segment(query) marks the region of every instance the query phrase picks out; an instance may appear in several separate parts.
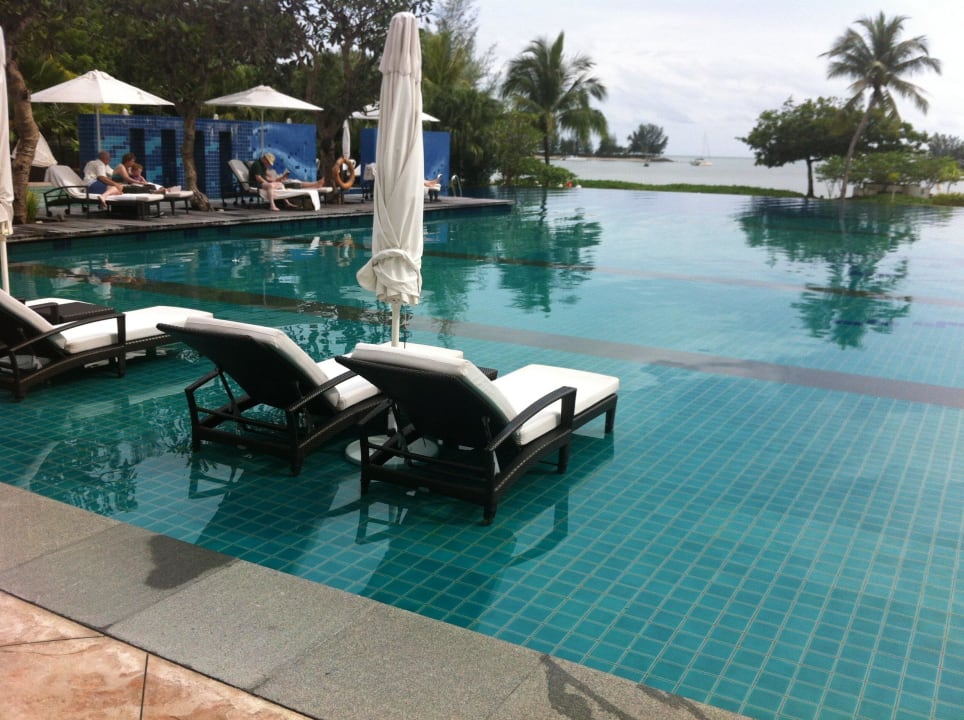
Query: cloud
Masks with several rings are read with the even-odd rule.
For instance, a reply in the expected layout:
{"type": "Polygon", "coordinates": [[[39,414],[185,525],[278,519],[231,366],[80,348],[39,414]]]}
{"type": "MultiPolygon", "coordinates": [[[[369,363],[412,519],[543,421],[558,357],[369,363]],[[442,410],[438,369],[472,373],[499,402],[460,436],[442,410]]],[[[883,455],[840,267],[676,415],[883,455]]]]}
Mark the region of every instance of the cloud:
{"type": "MultiPolygon", "coordinates": [[[[847,82],[826,79],[827,60],[819,56],[860,16],[878,12],[852,0],[816,0],[798,4],[751,1],[715,2],[696,0],[673,7],[651,8],[626,0],[608,0],[604,5],[538,0],[479,0],[479,48],[495,47],[496,69],[500,69],[539,35],[553,39],[564,30],[567,54],[586,54],[596,62],[596,74],[609,89],[609,97],[600,107],[609,120],[611,132],[621,142],[642,123],[660,124],[669,137],[669,154],[697,154],[705,134],[710,137],[715,155],[750,155],[749,148],[733,138],[749,133],[761,111],[780,107],[789,96],[799,100],[821,96],[848,97],[847,82]]],[[[927,89],[932,111],[924,117],[910,103],[898,101],[903,117],[920,130],[964,136],[964,48],[957,36],[964,20],[964,6],[907,1],[901,3],[885,0],[877,4],[888,15],[902,14],[910,17],[906,25],[909,35],[925,35],[930,42],[932,54],[944,63],[943,76],[930,74],[911,79],[927,89]]]]}

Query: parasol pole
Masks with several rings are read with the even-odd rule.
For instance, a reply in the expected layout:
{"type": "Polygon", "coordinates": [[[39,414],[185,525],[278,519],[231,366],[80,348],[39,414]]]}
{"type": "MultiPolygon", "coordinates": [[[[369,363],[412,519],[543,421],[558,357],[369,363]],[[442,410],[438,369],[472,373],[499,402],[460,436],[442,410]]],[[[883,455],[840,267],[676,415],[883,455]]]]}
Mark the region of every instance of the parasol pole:
{"type": "Polygon", "coordinates": [[[398,347],[400,339],[400,308],[401,304],[398,302],[391,302],[391,311],[392,315],[391,320],[391,343],[392,347],[398,347]]]}
{"type": "Polygon", "coordinates": [[[8,268],[7,245],[7,233],[5,232],[7,223],[3,221],[0,231],[0,283],[2,283],[2,289],[8,292],[10,291],[8,268]]]}

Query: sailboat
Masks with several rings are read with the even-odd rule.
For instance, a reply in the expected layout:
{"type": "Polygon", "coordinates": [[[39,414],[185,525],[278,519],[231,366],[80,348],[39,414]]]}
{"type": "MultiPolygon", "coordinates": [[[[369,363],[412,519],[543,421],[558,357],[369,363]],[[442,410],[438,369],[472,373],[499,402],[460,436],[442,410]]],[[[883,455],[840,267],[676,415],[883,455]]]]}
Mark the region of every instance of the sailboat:
{"type": "Polygon", "coordinates": [[[699,156],[690,161],[690,164],[694,166],[711,166],[712,162],[708,159],[710,155],[709,150],[709,146],[707,137],[704,133],[703,142],[702,155],[699,156]]]}

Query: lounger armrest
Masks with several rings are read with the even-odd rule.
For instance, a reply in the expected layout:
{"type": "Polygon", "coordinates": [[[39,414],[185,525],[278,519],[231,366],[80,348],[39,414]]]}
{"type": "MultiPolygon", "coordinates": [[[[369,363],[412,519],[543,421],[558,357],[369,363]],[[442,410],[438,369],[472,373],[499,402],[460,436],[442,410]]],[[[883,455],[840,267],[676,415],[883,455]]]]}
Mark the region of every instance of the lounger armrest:
{"type": "Polygon", "coordinates": [[[126,344],[126,318],[124,314],[116,312],[78,320],[70,323],[58,325],[46,332],[30,338],[10,348],[13,351],[18,351],[30,348],[31,345],[73,328],[113,319],[117,319],[117,326],[118,344],[126,344]]]}
{"type": "Polygon", "coordinates": [[[335,387],[339,384],[355,376],[355,372],[347,369],[345,372],[335,377],[330,379],[308,393],[291,405],[284,409],[288,412],[297,412],[312,401],[335,387]]]}
{"type": "Polygon", "coordinates": [[[185,392],[192,394],[208,383],[215,379],[220,375],[220,371],[218,369],[214,369],[209,372],[185,388],[185,392]]]}
{"type": "Polygon", "coordinates": [[[90,193],[89,186],[83,185],[59,185],[43,192],[45,200],[49,195],[58,194],[65,194],[69,190],[79,190],[89,197],[90,193]]]}
{"type": "Polygon", "coordinates": [[[377,402],[377,403],[374,407],[357,422],[358,426],[364,427],[377,418],[387,410],[390,410],[392,403],[391,399],[385,398],[377,402]]]}
{"type": "Polygon", "coordinates": [[[573,420],[576,394],[576,388],[563,386],[539,398],[518,414],[486,445],[485,451],[494,451],[508,438],[517,431],[529,420],[542,410],[559,401],[562,401],[560,428],[571,429],[573,420]]]}

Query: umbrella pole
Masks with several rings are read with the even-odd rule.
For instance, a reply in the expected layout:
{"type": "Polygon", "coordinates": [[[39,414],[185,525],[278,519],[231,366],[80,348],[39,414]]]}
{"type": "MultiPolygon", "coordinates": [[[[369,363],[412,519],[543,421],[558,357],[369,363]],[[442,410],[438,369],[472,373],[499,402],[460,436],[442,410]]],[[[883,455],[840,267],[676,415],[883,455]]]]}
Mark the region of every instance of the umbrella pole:
{"type": "Polygon", "coordinates": [[[391,304],[392,321],[391,328],[391,344],[393,348],[399,346],[400,334],[400,303],[395,302],[391,304]]]}
{"type": "Polygon", "coordinates": [[[99,155],[101,149],[101,127],[100,122],[99,107],[95,111],[95,121],[97,141],[97,154],[99,155]]]}
{"type": "Polygon", "coordinates": [[[9,293],[10,289],[8,271],[7,244],[6,239],[6,235],[0,234],[0,282],[2,282],[2,289],[9,293]]]}

